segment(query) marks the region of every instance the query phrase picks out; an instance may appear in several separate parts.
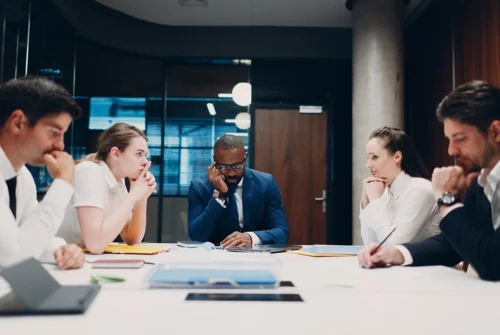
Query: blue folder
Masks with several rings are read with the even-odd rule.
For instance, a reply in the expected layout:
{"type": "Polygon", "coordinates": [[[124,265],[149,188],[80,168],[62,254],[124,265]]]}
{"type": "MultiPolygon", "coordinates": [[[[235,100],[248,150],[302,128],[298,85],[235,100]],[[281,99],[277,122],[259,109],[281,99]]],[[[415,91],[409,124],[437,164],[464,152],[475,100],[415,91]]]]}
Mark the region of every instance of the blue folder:
{"type": "Polygon", "coordinates": [[[268,288],[277,287],[278,281],[275,274],[269,270],[247,269],[225,269],[181,268],[163,268],[161,265],[149,276],[148,281],[150,288],[268,288]]]}
{"type": "Polygon", "coordinates": [[[344,255],[356,255],[360,252],[364,245],[314,245],[308,246],[303,248],[302,250],[309,253],[321,255],[321,254],[344,255]]]}

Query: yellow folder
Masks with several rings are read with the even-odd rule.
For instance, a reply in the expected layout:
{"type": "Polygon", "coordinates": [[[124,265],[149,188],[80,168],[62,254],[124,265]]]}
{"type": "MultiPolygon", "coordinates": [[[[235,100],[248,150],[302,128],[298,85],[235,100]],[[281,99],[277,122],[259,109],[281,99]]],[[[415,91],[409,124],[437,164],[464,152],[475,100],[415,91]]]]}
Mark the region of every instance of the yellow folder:
{"type": "MultiPolygon", "coordinates": [[[[152,255],[167,251],[170,249],[167,246],[157,245],[142,244],[138,245],[116,244],[110,244],[104,251],[104,253],[123,254],[133,254],[148,255],[152,255]]],[[[88,249],[82,249],[86,252],[88,252],[88,249]]]]}

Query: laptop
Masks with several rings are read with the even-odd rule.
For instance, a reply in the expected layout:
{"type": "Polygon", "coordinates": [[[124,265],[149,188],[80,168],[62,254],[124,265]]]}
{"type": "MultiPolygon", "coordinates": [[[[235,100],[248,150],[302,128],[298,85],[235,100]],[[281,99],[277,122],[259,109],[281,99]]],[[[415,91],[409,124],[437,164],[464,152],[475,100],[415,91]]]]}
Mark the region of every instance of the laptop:
{"type": "Polygon", "coordinates": [[[0,315],[30,315],[53,314],[81,314],[86,311],[100,290],[101,287],[97,285],[65,286],[60,285],[43,267],[38,261],[33,258],[32,258],[2,269],[0,273],[11,286],[12,292],[0,298],[0,315]]]}

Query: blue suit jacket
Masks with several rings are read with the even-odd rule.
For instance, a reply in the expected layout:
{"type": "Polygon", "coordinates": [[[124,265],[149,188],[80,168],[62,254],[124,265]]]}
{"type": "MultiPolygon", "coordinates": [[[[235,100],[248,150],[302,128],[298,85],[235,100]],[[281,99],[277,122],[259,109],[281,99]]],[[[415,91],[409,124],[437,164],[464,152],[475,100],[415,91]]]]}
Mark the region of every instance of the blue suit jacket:
{"type": "Polygon", "coordinates": [[[243,188],[242,192],[244,225],[243,229],[233,226],[225,219],[228,209],[221,206],[213,196],[214,187],[210,182],[207,175],[199,177],[191,182],[188,194],[189,209],[188,214],[188,231],[192,240],[201,241],[209,241],[218,245],[222,240],[235,231],[248,232],[254,232],[260,239],[263,244],[285,244],[288,240],[288,226],[283,207],[280,191],[273,177],[269,174],[247,168],[244,175],[243,188]]]}
{"type": "Polygon", "coordinates": [[[465,196],[464,206],[453,210],[440,222],[442,233],[418,243],[404,244],[413,257],[413,266],[440,265],[452,266],[463,260],[468,261],[474,268],[482,279],[491,280],[500,280],[500,229],[494,230],[490,203],[484,193],[484,189],[478,184],[476,179],[470,186],[465,196]]]}

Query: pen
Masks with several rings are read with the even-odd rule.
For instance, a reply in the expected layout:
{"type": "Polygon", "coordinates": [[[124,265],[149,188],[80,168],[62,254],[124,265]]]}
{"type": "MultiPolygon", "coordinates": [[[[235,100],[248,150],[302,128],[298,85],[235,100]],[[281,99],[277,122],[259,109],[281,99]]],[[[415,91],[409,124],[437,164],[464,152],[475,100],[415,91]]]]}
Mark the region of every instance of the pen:
{"type": "Polygon", "coordinates": [[[396,226],[380,243],[371,253],[371,255],[375,254],[378,250],[383,244],[393,233],[396,229],[396,226]]]}
{"type": "Polygon", "coordinates": [[[97,284],[111,282],[124,282],[125,280],[125,278],[117,276],[103,275],[91,275],[90,283],[93,284],[97,284]]]}

